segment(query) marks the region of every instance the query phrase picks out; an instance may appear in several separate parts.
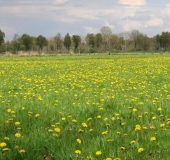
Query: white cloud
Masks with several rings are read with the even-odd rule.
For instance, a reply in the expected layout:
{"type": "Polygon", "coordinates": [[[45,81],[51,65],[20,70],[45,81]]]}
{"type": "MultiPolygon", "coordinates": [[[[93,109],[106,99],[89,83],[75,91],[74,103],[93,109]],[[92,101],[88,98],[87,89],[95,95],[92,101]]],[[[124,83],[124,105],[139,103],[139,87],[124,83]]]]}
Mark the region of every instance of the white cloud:
{"type": "Polygon", "coordinates": [[[115,26],[110,24],[108,21],[106,21],[104,26],[107,26],[111,28],[111,29],[115,29],[115,26]]]}
{"type": "Polygon", "coordinates": [[[63,5],[67,3],[69,1],[67,0],[56,0],[52,2],[52,5],[63,5]]]}
{"type": "Polygon", "coordinates": [[[149,27],[158,27],[163,26],[164,23],[162,19],[160,18],[153,18],[153,19],[146,21],[146,25],[144,26],[149,27]]]}
{"type": "Polygon", "coordinates": [[[86,26],[82,27],[85,29],[87,33],[91,33],[95,34],[99,32],[99,28],[95,28],[86,26]]]}
{"type": "Polygon", "coordinates": [[[126,31],[130,31],[134,29],[136,29],[140,30],[140,29],[142,26],[142,22],[138,21],[126,21],[126,22],[123,27],[123,30],[126,31]]]}
{"type": "Polygon", "coordinates": [[[166,15],[170,15],[170,3],[168,4],[167,4],[165,9],[161,12],[166,15]]]}
{"type": "Polygon", "coordinates": [[[132,6],[139,5],[145,5],[146,3],[146,1],[144,0],[119,0],[119,2],[118,3],[126,5],[134,5],[132,6]]]}

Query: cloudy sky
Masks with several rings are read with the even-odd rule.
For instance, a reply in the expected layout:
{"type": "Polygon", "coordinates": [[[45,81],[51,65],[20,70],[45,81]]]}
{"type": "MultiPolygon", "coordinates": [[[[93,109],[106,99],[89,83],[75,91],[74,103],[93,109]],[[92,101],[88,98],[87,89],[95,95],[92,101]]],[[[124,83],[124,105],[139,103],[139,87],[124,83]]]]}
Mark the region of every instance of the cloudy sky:
{"type": "Polygon", "coordinates": [[[99,33],[102,26],[110,26],[113,33],[117,34],[121,32],[127,31],[131,31],[133,29],[137,29],[141,32],[151,37],[161,33],[163,31],[170,31],[170,0],[0,0],[0,28],[5,34],[5,40],[12,40],[15,33],[21,35],[24,33],[34,36],[42,35],[48,38],[55,36],[58,32],[64,37],[67,32],[71,35],[76,34],[84,36],[88,33],[99,33]]]}

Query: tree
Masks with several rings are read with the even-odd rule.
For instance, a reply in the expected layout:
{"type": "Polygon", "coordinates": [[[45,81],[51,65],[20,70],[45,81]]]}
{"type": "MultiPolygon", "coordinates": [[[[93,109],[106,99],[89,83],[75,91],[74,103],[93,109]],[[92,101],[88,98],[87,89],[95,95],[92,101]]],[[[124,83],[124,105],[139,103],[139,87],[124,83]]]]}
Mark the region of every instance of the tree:
{"type": "Polygon", "coordinates": [[[0,46],[1,46],[3,42],[4,44],[5,33],[0,30],[0,46]]]}
{"type": "Polygon", "coordinates": [[[71,38],[69,34],[70,33],[67,33],[64,38],[64,46],[65,46],[67,51],[69,52],[71,44],[71,38]]]}
{"type": "Polygon", "coordinates": [[[60,33],[58,33],[54,38],[55,43],[57,52],[61,52],[60,51],[62,47],[62,42],[63,44],[62,38],[60,33]]]}
{"type": "Polygon", "coordinates": [[[87,44],[92,48],[94,48],[95,44],[95,38],[94,34],[87,34],[85,39],[87,44]]]}
{"type": "Polygon", "coordinates": [[[75,52],[76,52],[78,47],[81,42],[81,39],[79,35],[73,35],[72,38],[74,45],[75,52]]]}
{"type": "Polygon", "coordinates": [[[20,45],[20,36],[18,34],[14,34],[13,41],[12,39],[13,51],[15,53],[17,53],[18,49],[19,51],[20,45]]]}
{"type": "Polygon", "coordinates": [[[36,39],[36,43],[37,45],[40,49],[40,54],[41,52],[43,48],[43,47],[48,45],[48,42],[46,38],[41,35],[39,35],[36,39]]]}
{"type": "Polygon", "coordinates": [[[98,49],[101,47],[103,40],[102,35],[103,34],[99,33],[95,35],[95,44],[98,49]]]}
{"type": "Polygon", "coordinates": [[[137,46],[138,47],[141,36],[141,33],[137,30],[132,30],[129,35],[130,39],[132,40],[134,45],[134,49],[137,50],[137,46]]]}
{"type": "Polygon", "coordinates": [[[110,27],[108,26],[104,26],[100,29],[103,39],[103,40],[105,47],[105,52],[108,48],[108,44],[111,34],[112,36],[112,31],[110,27]]]}
{"type": "Polygon", "coordinates": [[[32,44],[32,40],[31,36],[30,36],[27,34],[23,34],[20,38],[21,43],[25,46],[25,50],[28,51],[30,50],[32,44]]]}

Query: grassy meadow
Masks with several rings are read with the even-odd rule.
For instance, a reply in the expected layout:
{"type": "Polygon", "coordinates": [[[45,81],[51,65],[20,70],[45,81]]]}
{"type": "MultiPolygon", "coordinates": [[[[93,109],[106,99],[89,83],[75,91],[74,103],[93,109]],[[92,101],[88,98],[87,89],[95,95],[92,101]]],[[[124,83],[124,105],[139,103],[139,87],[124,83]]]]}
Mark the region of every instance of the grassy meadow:
{"type": "Polygon", "coordinates": [[[87,55],[28,57],[0,57],[0,160],[7,160],[87,160],[161,160],[166,160],[170,159],[170,55],[162,54],[155,54],[149,55],[140,54],[138,55],[87,55]]]}

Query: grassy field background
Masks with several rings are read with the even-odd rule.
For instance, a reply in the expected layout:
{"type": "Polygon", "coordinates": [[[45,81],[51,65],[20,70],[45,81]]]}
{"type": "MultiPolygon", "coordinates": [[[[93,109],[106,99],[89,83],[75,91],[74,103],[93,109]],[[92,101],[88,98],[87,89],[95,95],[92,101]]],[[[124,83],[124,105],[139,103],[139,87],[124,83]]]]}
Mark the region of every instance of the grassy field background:
{"type": "Polygon", "coordinates": [[[135,55],[71,55],[32,57],[0,57],[0,110],[1,114],[0,119],[0,159],[5,160],[44,160],[54,160],[71,160],[79,159],[112,160],[132,160],[141,159],[166,160],[170,159],[170,109],[170,55],[166,54],[137,54],[135,55]]]}

